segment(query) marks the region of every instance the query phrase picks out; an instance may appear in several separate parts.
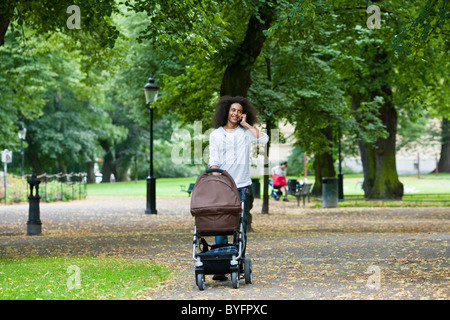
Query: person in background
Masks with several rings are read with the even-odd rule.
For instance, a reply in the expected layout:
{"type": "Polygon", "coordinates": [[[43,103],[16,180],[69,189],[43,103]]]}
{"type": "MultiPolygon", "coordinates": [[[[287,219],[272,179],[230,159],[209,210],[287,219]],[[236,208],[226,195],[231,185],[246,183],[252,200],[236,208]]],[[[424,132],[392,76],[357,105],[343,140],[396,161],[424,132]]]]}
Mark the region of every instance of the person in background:
{"type": "Polygon", "coordinates": [[[288,164],[287,162],[282,162],[281,164],[272,168],[272,173],[273,185],[274,187],[279,189],[283,194],[284,192],[284,197],[283,201],[289,201],[287,197],[287,188],[286,175],[286,171],[288,164]]]}

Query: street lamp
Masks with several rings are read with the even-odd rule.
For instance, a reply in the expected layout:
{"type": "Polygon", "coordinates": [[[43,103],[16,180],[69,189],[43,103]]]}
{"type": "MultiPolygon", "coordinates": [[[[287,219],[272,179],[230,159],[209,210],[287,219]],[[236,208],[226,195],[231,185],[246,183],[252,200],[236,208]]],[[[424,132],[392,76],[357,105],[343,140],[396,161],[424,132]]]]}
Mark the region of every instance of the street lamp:
{"type": "Polygon", "coordinates": [[[343,181],[342,163],[341,152],[341,138],[340,129],[339,131],[338,150],[338,200],[344,200],[343,181]]]}
{"type": "Polygon", "coordinates": [[[24,142],[26,139],[26,134],[27,130],[23,125],[19,125],[18,135],[20,140],[21,140],[21,173],[22,179],[24,176],[24,142]]]}
{"type": "Polygon", "coordinates": [[[146,100],[146,104],[149,108],[150,112],[150,158],[149,175],[147,178],[147,207],[145,213],[148,214],[157,214],[155,197],[156,199],[155,190],[155,179],[153,171],[153,111],[154,109],[151,104],[152,102],[156,102],[159,89],[151,75],[148,82],[144,87],[144,91],[146,100]]]}

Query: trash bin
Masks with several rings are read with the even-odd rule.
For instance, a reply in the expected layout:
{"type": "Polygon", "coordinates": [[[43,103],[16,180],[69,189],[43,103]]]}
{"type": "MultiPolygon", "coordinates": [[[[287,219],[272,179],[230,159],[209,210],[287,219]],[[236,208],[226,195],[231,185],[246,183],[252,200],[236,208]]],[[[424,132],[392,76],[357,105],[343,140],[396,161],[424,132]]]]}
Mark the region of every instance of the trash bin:
{"type": "Polygon", "coordinates": [[[325,208],[334,208],[338,206],[338,180],[337,178],[329,177],[323,177],[322,180],[322,207],[325,208]]]}
{"type": "Polygon", "coordinates": [[[253,197],[258,199],[262,198],[260,196],[260,180],[255,178],[256,179],[251,179],[252,181],[252,189],[253,197]]]}
{"type": "Polygon", "coordinates": [[[291,193],[295,193],[297,190],[299,185],[297,180],[291,179],[289,179],[288,182],[288,192],[291,193]]]}

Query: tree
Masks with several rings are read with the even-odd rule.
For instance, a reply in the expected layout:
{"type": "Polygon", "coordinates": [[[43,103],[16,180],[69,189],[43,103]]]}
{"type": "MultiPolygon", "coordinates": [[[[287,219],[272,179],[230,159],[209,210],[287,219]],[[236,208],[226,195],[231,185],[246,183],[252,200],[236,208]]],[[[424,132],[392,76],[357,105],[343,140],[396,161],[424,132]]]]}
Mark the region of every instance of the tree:
{"type": "MultiPolygon", "coordinates": [[[[416,104],[421,104],[426,111],[432,116],[441,119],[441,154],[438,166],[440,172],[450,172],[450,152],[448,120],[450,116],[450,92],[448,82],[448,70],[450,63],[448,56],[450,45],[449,37],[445,37],[450,31],[450,13],[447,0],[428,0],[415,11],[412,19],[404,23],[401,28],[401,32],[393,39],[391,46],[404,60],[412,61],[418,75],[416,78],[408,78],[405,86],[413,98],[407,98],[416,104]],[[425,63],[426,69],[420,69],[425,63]]],[[[417,117],[413,114],[411,119],[415,121],[417,117]]]]}
{"type": "MultiPolygon", "coordinates": [[[[250,87],[252,83],[251,75],[254,64],[260,54],[266,39],[264,32],[269,28],[275,14],[275,5],[271,2],[265,1],[258,7],[256,12],[250,17],[244,39],[236,48],[234,53],[229,63],[227,65],[222,80],[220,92],[221,95],[242,96],[247,96],[250,87]]],[[[265,170],[264,176],[263,205],[261,213],[269,213],[268,197],[268,170],[265,170]]],[[[270,135],[273,121],[273,117],[263,117],[263,122],[265,119],[266,129],[270,139],[270,135]]],[[[268,158],[270,144],[266,146],[264,166],[268,166],[268,158]]],[[[270,84],[270,63],[267,59],[267,77],[270,84]]],[[[250,199],[250,207],[252,207],[253,201],[253,194],[251,190],[250,199]]],[[[248,223],[251,229],[251,216],[248,211],[248,223]]],[[[265,106],[260,104],[258,106],[260,110],[265,106]]]]}
{"type": "MultiPolygon", "coordinates": [[[[266,132],[269,134],[270,138],[268,142],[264,147],[264,167],[263,190],[263,203],[261,213],[265,214],[269,214],[269,183],[270,167],[269,158],[271,143],[275,137],[272,134],[272,129],[275,129],[278,119],[282,119],[284,116],[281,106],[283,105],[283,95],[276,91],[276,84],[273,80],[272,75],[271,58],[266,51],[264,54],[264,60],[261,55],[255,65],[256,65],[252,72],[252,84],[249,90],[249,96],[255,105],[258,107],[259,111],[260,122],[264,124],[266,132]]],[[[279,139],[280,133],[277,138],[279,139]]]]}
{"type": "Polygon", "coordinates": [[[188,66],[187,73],[171,79],[167,76],[169,83],[165,83],[169,93],[163,104],[167,105],[169,100],[171,106],[182,110],[185,120],[194,120],[211,118],[213,101],[219,95],[247,96],[251,83],[251,72],[257,59],[260,54],[266,38],[264,31],[268,29],[276,12],[276,1],[261,1],[253,3],[248,3],[243,7],[241,1],[231,1],[227,3],[219,3],[204,1],[195,4],[189,0],[183,3],[153,3],[154,12],[148,12],[149,1],[136,2],[133,8],[137,11],[146,10],[152,21],[141,38],[160,44],[165,50],[169,47],[179,55],[189,55],[185,60],[188,66]],[[196,84],[204,86],[203,90],[200,94],[192,93],[192,89],[196,84]],[[195,107],[200,105],[207,107],[201,109],[195,107]]]}
{"type": "Polygon", "coordinates": [[[329,26],[325,20],[319,20],[312,14],[306,13],[316,7],[307,5],[303,7],[291,7],[284,16],[280,17],[269,32],[273,42],[270,50],[275,88],[283,95],[281,111],[283,117],[295,126],[296,145],[309,154],[314,154],[315,181],[313,193],[317,195],[321,194],[322,188],[322,177],[335,176],[333,148],[340,131],[350,131],[354,126],[354,121],[350,118],[349,109],[344,101],[343,92],[340,88],[339,76],[330,63],[334,57],[341,53],[329,46],[329,40],[323,35],[328,33],[329,26]]]}
{"type": "Polygon", "coordinates": [[[442,122],[441,131],[442,129],[441,156],[438,164],[438,168],[439,172],[450,172],[450,120],[447,118],[443,118],[442,122]]]}
{"type": "Polygon", "coordinates": [[[403,10],[395,4],[391,4],[392,8],[384,8],[383,15],[384,23],[380,29],[368,29],[364,25],[367,19],[366,8],[355,8],[343,1],[338,7],[324,7],[334,13],[334,21],[339,26],[332,34],[332,40],[333,48],[345,53],[344,59],[335,59],[335,67],[341,74],[344,89],[349,96],[351,105],[356,121],[360,127],[359,140],[359,145],[364,171],[364,182],[363,186],[366,198],[401,198],[403,194],[403,186],[399,180],[396,168],[395,156],[397,123],[399,106],[394,93],[398,70],[404,70],[394,52],[389,46],[397,31],[402,19],[400,14],[392,14],[392,11],[398,10],[404,15],[408,10],[403,10]],[[384,129],[375,135],[363,133],[372,132],[381,125],[384,129]]]}
{"type": "MultiPolygon", "coordinates": [[[[25,26],[37,32],[37,34],[49,34],[57,32],[65,32],[81,43],[87,50],[106,46],[113,47],[118,34],[114,26],[110,24],[110,17],[116,11],[116,2],[112,0],[91,0],[85,1],[79,6],[80,10],[80,19],[82,22],[79,29],[69,29],[67,22],[73,12],[67,9],[73,4],[73,1],[65,0],[55,2],[50,0],[14,0],[16,1],[6,0],[0,6],[0,47],[4,44],[5,36],[11,25],[16,25],[19,29],[25,26]]],[[[92,51],[93,59],[97,55],[93,49],[92,51]]]]}
{"type": "MultiPolygon", "coordinates": [[[[15,126],[25,123],[28,129],[26,157],[38,173],[55,169],[77,168],[83,170],[79,165],[85,161],[88,152],[94,152],[98,125],[94,122],[102,119],[88,112],[96,109],[102,96],[99,92],[98,72],[109,67],[106,59],[112,52],[107,49],[113,46],[118,34],[110,18],[115,9],[115,1],[85,1],[81,7],[81,29],[70,29],[67,23],[70,14],[66,10],[74,3],[67,1],[8,1],[0,5],[0,67],[2,71],[0,95],[0,109],[5,112],[1,120],[8,120],[1,130],[5,132],[3,144],[14,146],[18,145],[15,126]]],[[[92,164],[92,153],[89,157],[92,164]]]]}

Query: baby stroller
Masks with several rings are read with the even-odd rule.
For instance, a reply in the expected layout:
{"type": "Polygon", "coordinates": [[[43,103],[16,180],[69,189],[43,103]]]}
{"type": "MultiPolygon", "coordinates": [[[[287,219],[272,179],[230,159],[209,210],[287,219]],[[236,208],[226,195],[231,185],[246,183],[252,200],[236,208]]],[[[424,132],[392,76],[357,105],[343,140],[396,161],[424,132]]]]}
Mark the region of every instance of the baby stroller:
{"type": "Polygon", "coordinates": [[[205,275],[224,274],[231,274],[232,288],[238,288],[240,279],[244,278],[246,284],[252,283],[252,274],[251,259],[242,255],[246,245],[244,237],[243,222],[243,202],[241,202],[235,182],[227,171],[219,169],[209,169],[202,173],[198,178],[192,193],[191,204],[191,213],[195,218],[195,223],[193,241],[193,257],[195,261],[195,281],[200,291],[205,289],[205,275]],[[206,236],[216,236],[218,235],[233,235],[233,244],[218,244],[210,246],[205,239],[206,236]],[[220,175],[208,175],[213,172],[220,172],[220,175]]]}
{"type": "Polygon", "coordinates": [[[270,180],[269,183],[270,186],[272,186],[272,190],[270,194],[270,196],[271,196],[277,201],[279,200],[282,194],[282,192],[280,190],[281,186],[274,186],[272,180],[270,180]]]}

